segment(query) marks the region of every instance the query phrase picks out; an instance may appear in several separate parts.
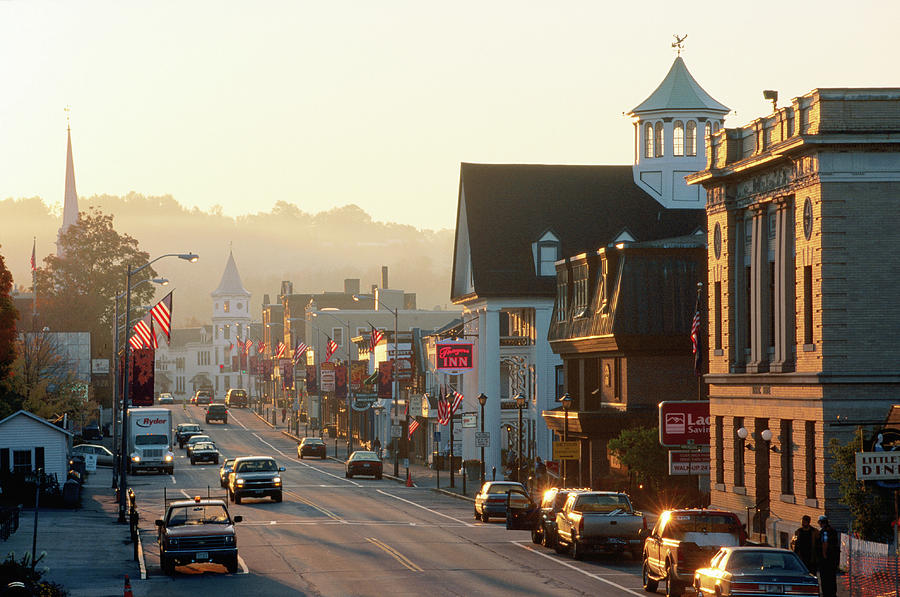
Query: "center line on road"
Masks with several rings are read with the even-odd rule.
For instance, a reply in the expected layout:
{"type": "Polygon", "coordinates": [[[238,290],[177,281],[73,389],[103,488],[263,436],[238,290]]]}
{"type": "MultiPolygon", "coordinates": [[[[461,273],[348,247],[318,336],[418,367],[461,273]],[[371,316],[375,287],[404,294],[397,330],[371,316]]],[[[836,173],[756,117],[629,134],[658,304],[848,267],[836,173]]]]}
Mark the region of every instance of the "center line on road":
{"type": "Polygon", "coordinates": [[[332,512],[316,504],[303,496],[292,491],[284,491],[289,495],[297,499],[327,516],[332,519],[339,522],[344,523],[345,521],[332,512]]]}
{"type": "Polygon", "coordinates": [[[408,569],[415,572],[424,572],[424,570],[393,548],[373,537],[367,537],[366,540],[390,555],[408,569]]]}
{"type": "Polygon", "coordinates": [[[559,564],[567,567],[578,572],[607,584],[627,593],[638,596],[645,595],[643,593],[632,590],[600,576],[577,567],[569,563],[547,554],[538,551],[530,546],[514,541],[509,542],[537,555],[544,557],[559,564]]]}
{"type": "Polygon", "coordinates": [[[396,499],[430,512],[449,519],[468,527],[473,527],[477,526],[458,519],[421,505],[414,502],[379,489],[378,492],[389,497],[396,499]]]}
{"type": "Polygon", "coordinates": [[[286,458],[293,464],[298,464],[306,467],[321,473],[351,484],[357,487],[362,487],[362,485],[349,479],[345,479],[333,474],[303,462],[295,462],[292,457],[284,453],[255,433],[253,435],[263,443],[271,448],[286,458]]]}

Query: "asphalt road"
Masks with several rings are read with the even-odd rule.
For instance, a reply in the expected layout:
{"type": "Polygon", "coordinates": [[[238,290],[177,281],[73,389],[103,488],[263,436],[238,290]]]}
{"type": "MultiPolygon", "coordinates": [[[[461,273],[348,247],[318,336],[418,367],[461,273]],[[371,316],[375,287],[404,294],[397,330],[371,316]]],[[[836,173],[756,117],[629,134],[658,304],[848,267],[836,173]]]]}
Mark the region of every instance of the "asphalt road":
{"type": "Polygon", "coordinates": [[[232,576],[214,564],[177,568],[175,577],[166,577],[160,569],[154,521],[163,514],[163,493],[177,497],[223,493],[218,484],[218,466],[207,464],[192,465],[179,449],[174,476],[145,474],[130,477],[141,515],[141,535],[147,579],[133,582],[135,596],[256,595],[492,595],[646,595],[640,585],[640,565],[626,555],[618,558],[597,557],[579,562],[532,543],[527,531],[507,531],[501,521],[485,524],[475,520],[471,503],[422,488],[408,488],[393,481],[364,478],[344,479],[343,464],[332,460],[297,459],[295,443],[262,423],[249,410],[229,410],[229,424],[204,424],[202,407],[175,405],[175,422],[196,421],[214,440],[223,456],[271,455],[284,467],[284,502],[246,499],[241,505],[229,504],[232,513],[244,516],[237,528],[241,570],[232,576]]]}

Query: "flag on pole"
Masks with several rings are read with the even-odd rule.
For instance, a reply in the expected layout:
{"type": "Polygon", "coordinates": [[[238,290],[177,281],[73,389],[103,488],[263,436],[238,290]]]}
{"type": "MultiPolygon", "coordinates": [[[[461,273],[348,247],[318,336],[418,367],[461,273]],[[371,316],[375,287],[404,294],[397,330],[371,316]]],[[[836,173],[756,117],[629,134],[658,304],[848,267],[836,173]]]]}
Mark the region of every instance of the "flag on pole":
{"type": "Polygon", "coordinates": [[[245,354],[249,354],[250,351],[254,344],[254,342],[252,339],[248,338],[244,344],[244,350],[245,354]]]}
{"type": "Polygon", "coordinates": [[[691,338],[694,357],[694,374],[699,377],[702,373],[702,350],[701,327],[701,286],[698,285],[697,297],[696,301],[695,312],[692,320],[691,331],[691,338]]]}
{"type": "Polygon", "coordinates": [[[30,260],[30,267],[32,272],[36,272],[36,237],[33,242],[33,248],[30,260]]]}
{"type": "Polygon", "coordinates": [[[328,362],[331,356],[336,352],[338,348],[338,344],[329,337],[326,346],[325,357],[326,355],[325,361],[328,362]]]}
{"type": "Polygon", "coordinates": [[[373,352],[379,343],[380,343],[384,336],[384,332],[375,328],[373,325],[370,338],[370,347],[373,352]]]}
{"type": "Polygon", "coordinates": [[[463,402],[464,396],[463,394],[455,390],[450,393],[449,398],[451,402],[450,413],[450,417],[456,412],[463,402]]]}
{"type": "Polygon", "coordinates": [[[299,342],[294,350],[293,361],[295,366],[303,357],[306,353],[308,349],[308,345],[301,341],[299,342]]]}
{"type": "Polygon", "coordinates": [[[132,350],[137,350],[142,349],[144,345],[139,335],[135,333],[129,339],[129,343],[131,346],[132,350]]]}
{"type": "Polygon", "coordinates": [[[173,302],[172,291],[171,291],[151,309],[152,318],[159,326],[162,331],[166,336],[167,343],[171,342],[171,322],[173,302]]]}
{"type": "Polygon", "coordinates": [[[158,348],[158,342],[153,327],[153,320],[151,314],[148,312],[140,321],[135,324],[134,329],[135,333],[139,336],[144,346],[155,349],[158,348]]]}
{"type": "Polygon", "coordinates": [[[238,352],[240,353],[244,353],[245,351],[245,345],[242,339],[241,338],[237,338],[237,342],[239,350],[238,352]]]}
{"type": "Polygon", "coordinates": [[[438,400],[437,410],[438,414],[438,423],[443,426],[447,426],[450,421],[450,404],[445,399],[443,395],[443,389],[441,389],[438,400]]]}
{"type": "Polygon", "coordinates": [[[262,354],[264,353],[267,346],[265,343],[260,341],[257,346],[257,352],[258,354],[262,354]]]}
{"type": "Polygon", "coordinates": [[[286,350],[286,346],[283,342],[279,342],[277,346],[275,354],[275,358],[282,358],[284,355],[286,350]]]}
{"type": "Polygon", "coordinates": [[[417,430],[419,426],[419,422],[415,419],[414,419],[409,422],[408,431],[408,439],[411,439],[413,433],[417,430]]]}
{"type": "Polygon", "coordinates": [[[233,342],[229,342],[228,352],[230,352],[232,351],[234,347],[234,343],[233,342]]]}

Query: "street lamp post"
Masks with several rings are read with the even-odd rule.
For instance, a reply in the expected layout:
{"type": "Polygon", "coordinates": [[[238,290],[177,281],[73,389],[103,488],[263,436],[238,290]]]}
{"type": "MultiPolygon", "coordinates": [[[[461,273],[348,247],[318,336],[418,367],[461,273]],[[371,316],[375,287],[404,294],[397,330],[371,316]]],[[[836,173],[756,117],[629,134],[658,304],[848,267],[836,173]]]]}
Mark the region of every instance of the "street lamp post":
{"type": "Polygon", "coordinates": [[[127,412],[129,397],[129,367],[130,343],[126,340],[130,329],[131,295],[132,284],[131,280],[133,275],[148,267],[161,259],[168,257],[176,257],[193,263],[199,259],[198,255],[191,253],[173,253],[162,255],[135,269],[128,265],[126,280],[126,322],[125,331],[126,337],[124,359],[125,366],[122,401],[122,426],[120,454],[120,483],[118,520],[121,524],[125,522],[126,505],[128,437],[127,412]]]}
{"type": "MultiPolygon", "coordinates": [[[[477,399],[481,407],[481,428],[482,438],[485,431],[485,406],[488,398],[484,393],[480,393],[477,399]]],[[[481,453],[480,473],[482,486],[485,483],[485,448],[483,444],[480,449],[481,453]]]]}
{"type": "MultiPolygon", "coordinates": [[[[399,418],[398,408],[399,386],[395,367],[398,354],[398,309],[393,309],[384,304],[383,302],[373,295],[365,295],[353,294],[353,301],[359,302],[360,298],[371,298],[394,315],[394,358],[392,362],[393,392],[392,400],[393,402],[393,415],[392,422],[399,418]]],[[[394,451],[394,459],[393,476],[399,477],[399,453],[400,439],[398,436],[396,443],[396,448],[394,451]]]]}
{"type": "MultiPolygon", "coordinates": [[[[115,300],[115,307],[113,325],[113,331],[114,349],[112,361],[113,361],[113,383],[112,418],[112,434],[113,446],[117,446],[117,421],[119,409],[119,369],[118,364],[119,342],[119,299],[124,297],[126,293],[123,292],[116,295],[115,300]]],[[[152,282],[163,286],[168,285],[169,280],[165,278],[155,278],[138,281],[134,286],[135,287],[147,282],[152,282]]],[[[118,487],[118,466],[113,466],[112,487],[114,489],[118,487]]]]}
{"type": "Polygon", "coordinates": [[[312,317],[317,317],[319,313],[327,315],[333,319],[346,326],[347,331],[345,340],[347,351],[346,372],[347,394],[347,457],[349,460],[352,450],[352,413],[351,368],[350,331],[350,323],[349,318],[346,322],[326,311],[311,312],[312,317]]]}
{"type": "Polygon", "coordinates": [[[518,413],[517,444],[516,467],[517,465],[516,477],[516,481],[521,483],[522,467],[522,411],[526,404],[527,400],[523,393],[518,393],[515,397],[518,413]]]}
{"type": "MultiPolygon", "coordinates": [[[[563,441],[568,442],[568,412],[572,404],[573,400],[569,394],[565,393],[560,399],[564,410],[564,430],[563,441]]],[[[568,460],[563,460],[562,464],[563,470],[563,479],[562,486],[563,488],[567,487],[567,470],[568,460]]]]}

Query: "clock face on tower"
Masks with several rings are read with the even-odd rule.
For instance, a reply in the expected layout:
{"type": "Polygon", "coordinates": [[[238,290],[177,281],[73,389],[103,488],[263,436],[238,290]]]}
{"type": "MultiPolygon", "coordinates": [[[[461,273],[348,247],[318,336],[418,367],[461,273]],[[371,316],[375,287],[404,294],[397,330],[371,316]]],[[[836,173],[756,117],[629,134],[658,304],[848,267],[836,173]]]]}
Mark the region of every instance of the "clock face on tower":
{"type": "Polygon", "coordinates": [[[809,240],[811,236],[813,225],[813,220],[812,207],[810,197],[805,199],[803,211],[803,229],[806,240],[809,240]]]}

